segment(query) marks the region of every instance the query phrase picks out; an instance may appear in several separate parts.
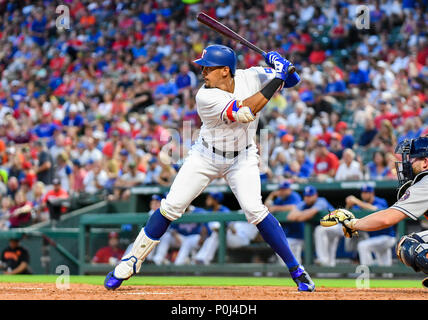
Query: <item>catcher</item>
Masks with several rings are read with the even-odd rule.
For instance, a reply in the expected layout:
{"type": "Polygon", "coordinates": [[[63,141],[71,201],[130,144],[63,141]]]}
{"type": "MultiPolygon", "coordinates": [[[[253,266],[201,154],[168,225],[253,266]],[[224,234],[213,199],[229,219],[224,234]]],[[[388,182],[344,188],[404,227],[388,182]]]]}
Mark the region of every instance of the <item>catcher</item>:
{"type": "MultiPolygon", "coordinates": [[[[358,234],[358,230],[367,231],[377,231],[394,225],[408,217],[416,220],[423,215],[428,219],[428,136],[411,139],[406,139],[396,147],[395,153],[402,155],[402,161],[396,163],[397,174],[399,183],[399,188],[397,196],[397,202],[389,208],[375,212],[361,219],[356,219],[354,215],[349,211],[344,209],[338,209],[332,212],[321,219],[320,224],[326,227],[332,226],[341,223],[346,237],[351,237],[358,234]]],[[[400,261],[406,265],[411,267],[417,272],[421,271],[428,274],[428,230],[403,236],[399,241],[396,248],[396,253],[400,261]]],[[[423,280],[422,285],[428,289],[428,277],[423,280]]]]}

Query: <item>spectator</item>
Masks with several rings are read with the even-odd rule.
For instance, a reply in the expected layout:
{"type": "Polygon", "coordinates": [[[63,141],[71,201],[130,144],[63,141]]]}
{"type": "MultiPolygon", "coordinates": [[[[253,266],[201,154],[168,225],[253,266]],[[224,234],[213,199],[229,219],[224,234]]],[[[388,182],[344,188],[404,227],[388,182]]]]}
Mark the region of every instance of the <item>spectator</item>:
{"type": "Polygon", "coordinates": [[[336,156],[339,160],[342,159],[344,151],[344,149],[342,145],[342,137],[339,133],[335,132],[332,132],[331,134],[329,147],[329,151],[336,155],[336,156]]]}
{"type": "Polygon", "coordinates": [[[348,180],[363,180],[363,173],[361,169],[361,165],[355,158],[355,152],[351,149],[348,148],[343,151],[343,158],[339,166],[335,175],[335,180],[339,181],[348,180]]]}
{"type": "Polygon", "coordinates": [[[298,183],[305,183],[311,177],[313,170],[314,166],[312,162],[303,149],[299,148],[296,143],[296,160],[291,162],[290,164],[286,164],[284,168],[284,177],[298,183]]]}
{"type": "Polygon", "coordinates": [[[35,149],[37,152],[38,161],[38,165],[34,168],[37,175],[37,180],[42,182],[46,185],[51,185],[54,174],[54,162],[51,156],[47,150],[46,151],[45,143],[39,140],[35,141],[35,149]]]}
{"type": "Polygon", "coordinates": [[[86,144],[86,148],[83,153],[79,159],[82,163],[86,163],[90,160],[97,162],[102,161],[103,157],[102,152],[98,149],[96,148],[96,144],[94,139],[92,138],[88,138],[86,144]]]}
{"type": "Polygon", "coordinates": [[[316,157],[314,165],[313,177],[319,181],[323,182],[331,180],[335,177],[339,165],[339,161],[335,154],[334,154],[327,149],[327,145],[325,141],[319,140],[316,145],[316,157]]]}
{"type": "Polygon", "coordinates": [[[368,147],[376,136],[378,132],[377,127],[376,129],[375,123],[372,119],[368,119],[365,123],[364,131],[362,133],[359,139],[358,144],[359,146],[364,147],[368,147]]]}
{"type": "Polygon", "coordinates": [[[162,166],[159,166],[158,161],[156,157],[153,157],[149,160],[146,175],[144,180],[144,184],[157,184],[159,180],[160,174],[162,170],[162,166]]]}
{"type": "Polygon", "coordinates": [[[1,258],[2,267],[7,270],[2,273],[6,275],[19,274],[33,274],[29,265],[30,258],[28,250],[22,246],[21,246],[19,237],[9,239],[9,245],[3,250],[1,258]]]}
{"type": "Polygon", "coordinates": [[[397,138],[394,133],[394,129],[390,121],[386,119],[384,119],[381,123],[381,125],[379,131],[374,138],[372,142],[372,145],[377,148],[382,148],[386,151],[390,151],[393,152],[394,146],[395,146],[397,142],[397,138]]]}
{"type": "Polygon", "coordinates": [[[0,208],[0,230],[8,230],[10,225],[9,220],[9,211],[12,206],[13,202],[11,198],[7,196],[3,196],[1,197],[0,208]]]}
{"type": "Polygon", "coordinates": [[[366,166],[366,179],[369,180],[381,180],[386,179],[386,177],[390,174],[390,170],[387,164],[385,151],[380,150],[373,152],[373,158],[366,166]]]}
{"type": "Polygon", "coordinates": [[[20,189],[20,190],[16,192],[14,199],[14,204],[9,210],[9,227],[12,228],[24,227],[30,224],[32,217],[32,206],[31,202],[27,201],[26,195],[24,191],[20,189]]]}
{"type": "Polygon", "coordinates": [[[272,153],[270,160],[270,164],[273,169],[274,174],[282,175],[283,171],[285,165],[295,160],[295,150],[291,145],[295,138],[290,134],[287,133],[281,136],[281,145],[275,148],[272,153]]]}
{"type": "Polygon", "coordinates": [[[98,249],[96,253],[92,259],[92,263],[96,264],[101,263],[107,263],[114,266],[118,263],[124,254],[124,250],[119,247],[120,240],[119,239],[119,234],[113,231],[108,234],[108,246],[103,247],[98,249]]]}
{"type": "Polygon", "coordinates": [[[62,189],[60,180],[57,178],[53,178],[53,189],[46,193],[43,200],[44,204],[48,209],[49,213],[49,218],[54,227],[59,219],[60,219],[61,215],[65,213],[70,205],[69,200],[69,194],[66,190],[62,189]]]}
{"type": "Polygon", "coordinates": [[[56,169],[54,175],[59,179],[61,184],[61,188],[67,191],[67,192],[71,192],[71,187],[73,184],[73,180],[72,182],[73,177],[72,172],[73,174],[73,170],[70,163],[69,162],[68,156],[66,152],[63,152],[58,155],[57,160],[57,165],[55,169],[56,169]]]}
{"type": "Polygon", "coordinates": [[[87,173],[85,169],[82,165],[79,159],[75,159],[71,162],[73,163],[71,175],[72,175],[71,182],[70,192],[78,194],[82,193],[85,189],[84,180],[87,173]]]}
{"type": "Polygon", "coordinates": [[[101,162],[94,162],[93,160],[89,160],[86,167],[87,173],[83,181],[85,187],[84,192],[91,195],[102,192],[104,189],[104,187],[108,180],[108,176],[105,170],[104,170],[101,162]]]}
{"type": "Polygon", "coordinates": [[[45,187],[45,185],[40,180],[33,185],[32,190],[32,197],[31,201],[32,203],[34,216],[34,220],[35,222],[39,222],[48,221],[49,219],[49,212],[47,208],[44,204],[44,197],[46,192],[45,187]]]}
{"type": "Polygon", "coordinates": [[[143,172],[139,171],[135,162],[130,162],[127,167],[125,172],[115,181],[114,188],[115,190],[114,195],[114,199],[128,200],[131,194],[131,188],[139,185],[143,184],[145,179],[145,175],[143,172]]]}

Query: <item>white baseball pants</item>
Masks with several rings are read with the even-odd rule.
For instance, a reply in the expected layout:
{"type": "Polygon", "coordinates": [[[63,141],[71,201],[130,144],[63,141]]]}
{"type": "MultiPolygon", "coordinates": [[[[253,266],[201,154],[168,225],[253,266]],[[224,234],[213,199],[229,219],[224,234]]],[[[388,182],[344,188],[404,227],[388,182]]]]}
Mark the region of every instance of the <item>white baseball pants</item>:
{"type": "Polygon", "coordinates": [[[180,218],[190,204],[209,184],[213,180],[220,177],[224,177],[239,203],[245,214],[248,221],[253,224],[257,224],[263,220],[268,214],[268,208],[262,203],[260,176],[259,171],[259,157],[255,145],[253,145],[246,150],[243,150],[237,157],[231,160],[224,159],[220,161],[217,155],[207,150],[204,154],[196,150],[192,150],[187,157],[174,180],[174,181],[166,198],[161,201],[161,213],[167,218],[172,221],[180,218]]]}

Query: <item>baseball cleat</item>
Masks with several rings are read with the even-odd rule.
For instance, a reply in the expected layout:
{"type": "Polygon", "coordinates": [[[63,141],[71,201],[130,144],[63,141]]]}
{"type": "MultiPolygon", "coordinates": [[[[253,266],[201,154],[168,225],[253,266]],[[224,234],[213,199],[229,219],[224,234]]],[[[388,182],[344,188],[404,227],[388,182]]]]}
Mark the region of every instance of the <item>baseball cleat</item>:
{"type": "Polygon", "coordinates": [[[108,273],[104,281],[104,287],[108,290],[114,290],[120,287],[120,286],[125,279],[117,279],[114,275],[112,270],[110,273],[108,273]]]}
{"type": "Polygon", "coordinates": [[[297,285],[298,287],[298,291],[307,292],[311,292],[315,291],[315,285],[308,273],[304,270],[303,266],[298,266],[289,270],[292,278],[297,285]]]}

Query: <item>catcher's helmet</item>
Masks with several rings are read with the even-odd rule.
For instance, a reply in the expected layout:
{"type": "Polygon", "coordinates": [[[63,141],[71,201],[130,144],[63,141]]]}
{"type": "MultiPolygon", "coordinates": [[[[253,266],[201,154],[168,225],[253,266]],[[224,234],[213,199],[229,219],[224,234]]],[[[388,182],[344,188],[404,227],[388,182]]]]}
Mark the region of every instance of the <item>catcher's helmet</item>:
{"type": "Polygon", "coordinates": [[[397,154],[402,154],[402,161],[396,162],[397,176],[401,187],[407,182],[414,179],[414,175],[410,159],[415,158],[423,158],[428,157],[428,136],[411,139],[407,139],[402,142],[396,147],[395,152],[397,154]]]}
{"type": "Polygon", "coordinates": [[[226,46],[222,45],[210,45],[204,49],[202,55],[200,59],[194,60],[194,63],[198,64],[202,66],[210,67],[215,66],[229,66],[232,75],[235,75],[237,61],[235,52],[230,48],[226,46]]]}

